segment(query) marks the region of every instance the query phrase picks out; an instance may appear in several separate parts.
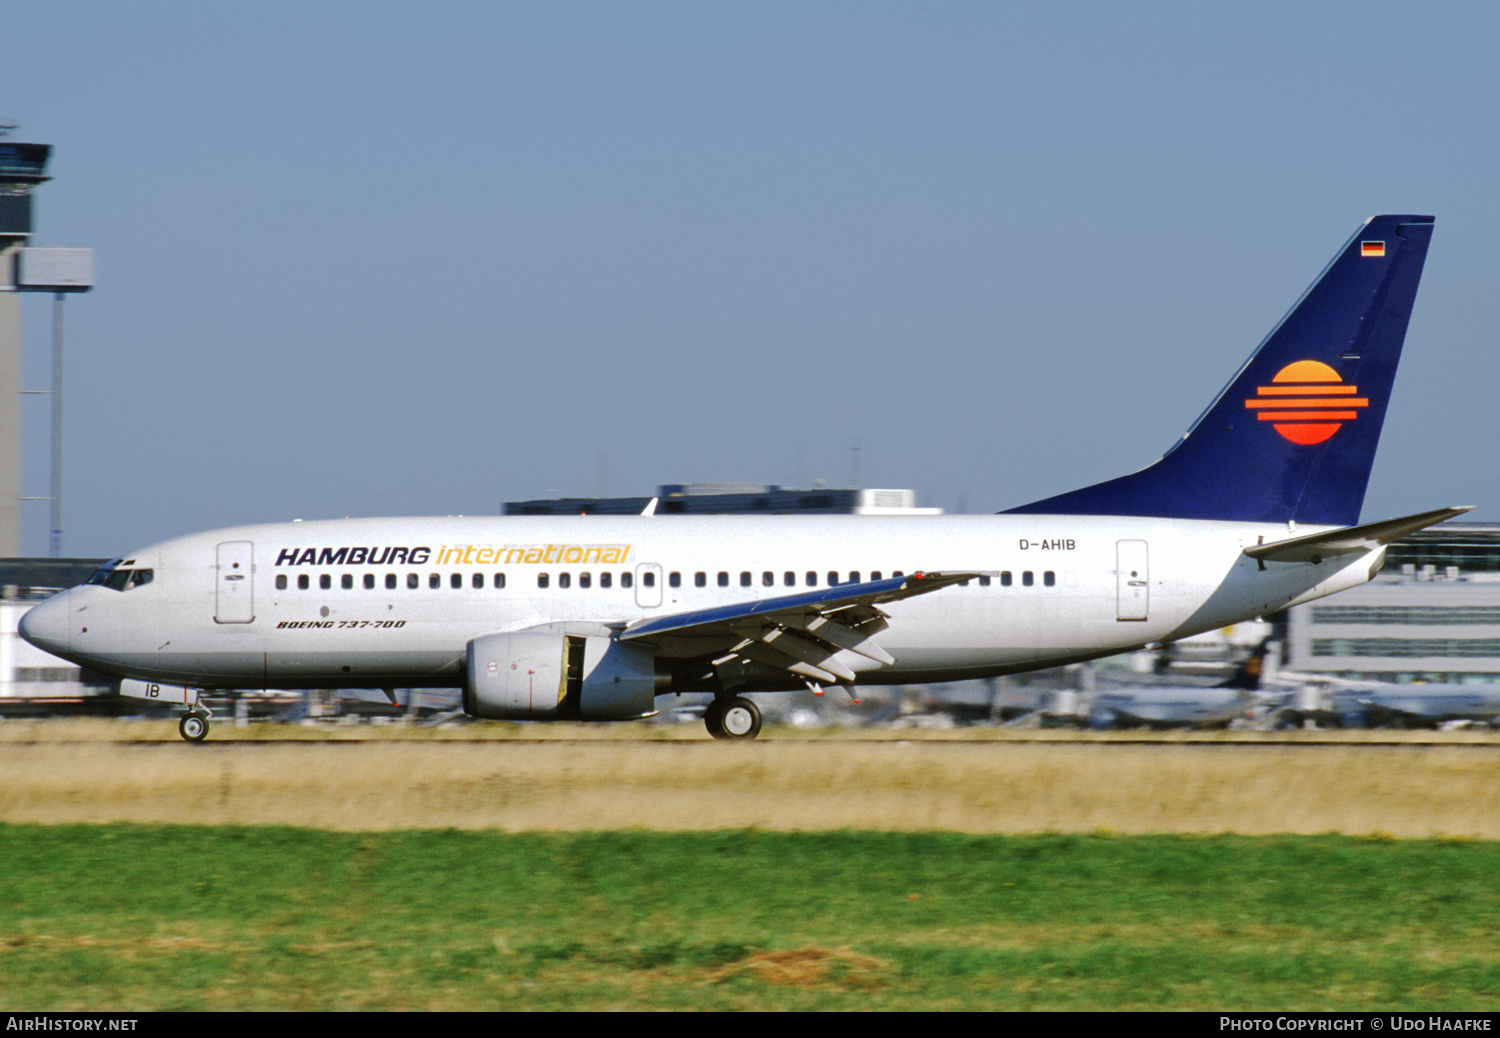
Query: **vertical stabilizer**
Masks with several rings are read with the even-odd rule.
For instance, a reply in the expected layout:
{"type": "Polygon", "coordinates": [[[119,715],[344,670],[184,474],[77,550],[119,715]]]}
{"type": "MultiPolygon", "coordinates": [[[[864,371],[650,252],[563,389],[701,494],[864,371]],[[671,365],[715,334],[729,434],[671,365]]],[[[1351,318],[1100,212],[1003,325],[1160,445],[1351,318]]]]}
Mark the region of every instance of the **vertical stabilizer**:
{"type": "Polygon", "coordinates": [[[1371,218],[1350,240],[1188,432],[1160,461],[1140,472],[1008,510],[1020,514],[1124,515],[1263,522],[1295,522],[1344,526],[1357,523],[1434,223],[1431,216],[1384,215],[1371,218]]]}

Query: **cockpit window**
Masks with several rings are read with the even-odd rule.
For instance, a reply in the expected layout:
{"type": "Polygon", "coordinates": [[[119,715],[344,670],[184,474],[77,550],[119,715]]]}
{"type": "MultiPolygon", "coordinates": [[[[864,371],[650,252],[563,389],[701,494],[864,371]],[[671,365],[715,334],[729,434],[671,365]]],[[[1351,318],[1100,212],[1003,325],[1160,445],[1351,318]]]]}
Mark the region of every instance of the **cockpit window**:
{"type": "Polygon", "coordinates": [[[85,583],[89,585],[105,585],[121,561],[121,559],[116,559],[107,563],[94,572],[85,583]]]}
{"type": "Polygon", "coordinates": [[[150,569],[135,570],[124,568],[117,568],[116,564],[112,563],[100,568],[86,582],[92,585],[102,585],[118,591],[123,591],[150,583],[154,576],[154,571],[150,569]]]}

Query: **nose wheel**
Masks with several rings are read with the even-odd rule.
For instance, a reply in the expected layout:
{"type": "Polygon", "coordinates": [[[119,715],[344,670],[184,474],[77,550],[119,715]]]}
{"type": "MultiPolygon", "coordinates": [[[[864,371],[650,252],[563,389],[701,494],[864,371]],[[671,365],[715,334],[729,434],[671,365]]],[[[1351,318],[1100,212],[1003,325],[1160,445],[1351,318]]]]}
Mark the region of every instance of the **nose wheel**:
{"type": "Polygon", "coordinates": [[[206,738],[210,727],[208,718],[195,713],[191,713],[184,716],[179,723],[179,731],[182,738],[187,741],[196,743],[201,742],[206,738]]]}
{"type": "Polygon", "coordinates": [[[707,730],[714,738],[728,740],[748,740],[756,738],[762,728],[762,716],[757,706],[747,698],[735,697],[730,699],[717,699],[707,708],[704,717],[707,730]]]}

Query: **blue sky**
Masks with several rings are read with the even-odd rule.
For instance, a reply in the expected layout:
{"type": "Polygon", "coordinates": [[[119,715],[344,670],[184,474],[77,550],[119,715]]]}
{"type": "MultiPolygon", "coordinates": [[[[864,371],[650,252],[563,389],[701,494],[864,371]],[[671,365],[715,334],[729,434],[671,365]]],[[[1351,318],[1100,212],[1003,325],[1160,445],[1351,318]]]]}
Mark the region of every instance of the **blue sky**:
{"type": "MultiPolygon", "coordinates": [[[[23,124],[15,139],[53,144],[52,181],[38,190],[36,244],[94,246],[99,287],[67,304],[65,555],[106,556],[189,531],[252,522],[351,515],[494,514],[503,500],[559,495],[648,493],[660,482],[711,480],[849,484],[857,442],[862,484],[916,488],[924,504],[991,512],[1145,466],[1173,443],[1360,222],[1376,212],[1435,213],[1437,229],[1365,510],[1367,520],[1461,502],[1500,522],[1495,458],[1500,185],[1500,6],[1476,3],[1056,3],[0,3],[0,115],[23,124]]],[[[47,493],[48,416],[44,397],[26,401],[26,494],[47,493]]],[[[39,296],[25,306],[27,387],[49,382],[50,302],[39,296]]],[[[24,550],[46,553],[46,504],[25,505],[24,550]]]]}

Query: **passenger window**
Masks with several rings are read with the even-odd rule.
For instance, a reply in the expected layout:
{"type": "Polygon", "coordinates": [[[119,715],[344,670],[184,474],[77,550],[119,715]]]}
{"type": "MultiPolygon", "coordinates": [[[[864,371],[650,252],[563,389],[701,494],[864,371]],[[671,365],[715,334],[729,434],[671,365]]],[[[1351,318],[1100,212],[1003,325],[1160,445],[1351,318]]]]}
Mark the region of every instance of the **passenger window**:
{"type": "Polygon", "coordinates": [[[740,586],[745,587],[750,587],[752,583],[752,576],[750,572],[746,571],[742,571],[740,575],[740,586]]]}
{"type": "Polygon", "coordinates": [[[813,571],[807,571],[805,575],[805,580],[806,586],[811,587],[817,586],[817,574],[813,571]]]}
{"type": "Polygon", "coordinates": [[[770,571],[764,571],[762,575],[762,585],[766,587],[770,587],[774,586],[774,574],[770,571]]]}
{"type": "Polygon", "coordinates": [[[655,573],[647,569],[642,575],[642,582],[645,587],[654,587],[655,583],[655,573]]]}
{"type": "Polygon", "coordinates": [[[558,584],[560,589],[566,589],[571,587],[571,574],[566,572],[559,574],[558,584]]]}
{"type": "Polygon", "coordinates": [[[669,574],[669,585],[674,588],[681,587],[681,576],[680,572],[674,571],[669,574]]]}
{"type": "Polygon", "coordinates": [[[582,589],[587,589],[591,587],[591,575],[586,572],[579,574],[579,587],[582,589]]]}
{"type": "Polygon", "coordinates": [[[287,587],[287,578],[285,574],[277,574],[275,585],[278,590],[285,590],[287,587]]]}
{"type": "Polygon", "coordinates": [[[437,573],[433,573],[429,575],[428,585],[430,589],[439,589],[441,586],[441,576],[437,573]]]}
{"type": "Polygon", "coordinates": [[[870,581],[878,581],[882,579],[881,571],[872,571],[870,575],[870,581]]]}
{"type": "Polygon", "coordinates": [[[1000,580],[1002,586],[1007,587],[1012,586],[1012,573],[1009,571],[1001,571],[1000,580]]]}
{"type": "Polygon", "coordinates": [[[371,573],[364,574],[363,585],[365,589],[370,590],[374,589],[376,585],[375,575],[371,573]]]}
{"type": "Polygon", "coordinates": [[[349,590],[353,588],[354,584],[354,580],[352,574],[345,574],[341,576],[341,588],[345,590],[349,590]]]}
{"type": "Polygon", "coordinates": [[[633,585],[633,574],[628,571],[621,573],[620,584],[622,588],[631,588],[633,585]]]}
{"type": "Polygon", "coordinates": [[[1022,582],[1023,586],[1029,587],[1034,585],[1034,577],[1032,571],[1023,571],[1022,576],[1022,582]]]}
{"type": "Polygon", "coordinates": [[[795,573],[791,571],[785,571],[783,579],[784,586],[789,587],[794,587],[796,582],[795,573]]]}
{"type": "Polygon", "coordinates": [[[298,575],[298,590],[307,590],[310,586],[310,581],[309,576],[305,574],[298,575]]]}
{"type": "Polygon", "coordinates": [[[484,576],[480,573],[473,573],[471,580],[471,585],[473,589],[480,590],[484,588],[484,576]]]}
{"type": "Polygon", "coordinates": [[[904,571],[896,570],[892,572],[892,578],[900,577],[904,577],[904,571]]]}
{"type": "Polygon", "coordinates": [[[991,578],[986,575],[979,577],[979,584],[982,586],[990,586],[991,582],[991,578]]]}
{"type": "Polygon", "coordinates": [[[851,571],[849,575],[849,583],[856,584],[860,582],[860,575],[858,571],[851,571]]]}
{"type": "Polygon", "coordinates": [[[839,582],[838,577],[838,573],[835,571],[829,571],[827,575],[828,579],[828,584],[830,587],[837,586],[839,582]]]}
{"type": "Polygon", "coordinates": [[[537,584],[538,588],[545,589],[549,587],[549,575],[546,573],[539,573],[537,577],[537,584]]]}
{"type": "Polygon", "coordinates": [[[1053,587],[1056,583],[1056,578],[1055,571],[1044,571],[1043,578],[1044,585],[1048,587],[1053,587]]]}
{"type": "Polygon", "coordinates": [[[330,574],[321,574],[319,580],[319,585],[320,589],[325,590],[331,589],[332,583],[330,574]]]}
{"type": "Polygon", "coordinates": [[[493,576],[493,587],[496,589],[504,589],[506,585],[506,578],[504,573],[495,573],[493,576]]]}
{"type": "Polygon", "coordinates": [[[450,587],[456,590],[461,589],[463,585],[463,579],[461,574],[457,573],[452,573],[450,577],[450,587]]]}
{"type": "Polygon", "coordinates": [[[398,584],[398,579],[396,574],[392,573],[387,573],[385,580],[385,585],[387,589],[396,589],[398,584]]]}
{"type": "Polygon", "coordinates": [[[707,586],[707,578],[705,572],[700,571],[695,573],[694,578],[694,582],[695,586],[701,588],[707,586]]]}
{"type": "Polygon", "coordinates": [[[420,576],[416,573],[408,573],[407,583],[408,589],[418,589],[420,586],[420,576]]]}
{"type": "Polygon", "coordinates": [[[719,587],[729,587],[729,574],[724,571],[720,571],[717,576],[717,583],[719,587]]]}
{"type": "Polygon", "coordinates": [[[607,571],[601,573],[600,578],[600,584],[601,588],[606,589],[611,588],[612,584],[612,574],[607,571]]]}

